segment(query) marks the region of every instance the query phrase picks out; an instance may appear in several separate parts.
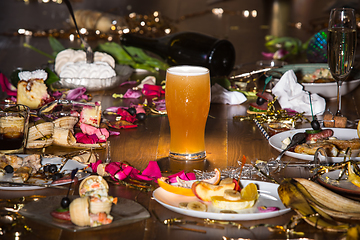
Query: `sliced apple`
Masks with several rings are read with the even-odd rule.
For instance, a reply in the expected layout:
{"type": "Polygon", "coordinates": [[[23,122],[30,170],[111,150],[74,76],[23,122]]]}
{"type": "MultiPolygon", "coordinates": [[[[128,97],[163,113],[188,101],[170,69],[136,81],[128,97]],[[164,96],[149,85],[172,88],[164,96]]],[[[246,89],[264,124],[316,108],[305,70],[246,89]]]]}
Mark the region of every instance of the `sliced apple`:
{"type": "Polygon", "coordinates": [[[236,183],[232,182],[227,184],[221,185],[216,185],[201,181],[197,181],[195,182],[194,182],[191,189],[195,196],[204,201],[211,201],[211,197],[216,196],[223,196],[226,189],[234,189],[236,183]]]}

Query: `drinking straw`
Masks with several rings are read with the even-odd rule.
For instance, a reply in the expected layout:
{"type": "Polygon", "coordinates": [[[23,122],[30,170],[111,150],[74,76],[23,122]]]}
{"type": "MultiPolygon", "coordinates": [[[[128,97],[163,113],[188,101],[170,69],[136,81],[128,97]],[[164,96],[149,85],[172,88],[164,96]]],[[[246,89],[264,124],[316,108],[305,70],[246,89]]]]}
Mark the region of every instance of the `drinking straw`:
{"type": "Polygon", "coordinates": [[[253,119],[253,121],[254,121],[256,125],[267,140],[269,140],[270,137],[266,131],[257,120],[258,119],[253,119]]]}

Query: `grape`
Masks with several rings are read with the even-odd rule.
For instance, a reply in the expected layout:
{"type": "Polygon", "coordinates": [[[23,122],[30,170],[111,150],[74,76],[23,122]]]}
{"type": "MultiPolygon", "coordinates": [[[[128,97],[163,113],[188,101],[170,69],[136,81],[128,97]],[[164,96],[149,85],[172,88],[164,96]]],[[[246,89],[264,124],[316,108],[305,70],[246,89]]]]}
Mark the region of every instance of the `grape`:
{"type": "Polygon", "coordinates": [[[320,126],[321,128],[319,121],[315,119],[311,122],[312,129],[313,128],[315,130],[320,130],[320,126]]]}
{"type": "Polygon", "coordinates": [[[146,119],[146,114],[144,113],[138,113],[137,115],[136,113],[136,118],[141,121],[146,119]]]}
{"type": "Polygon", "coordinates": [[[136,109],[133,107],[128,108],[127,110],[131,115],[135,115],[136,113],[136,109]]]}
{"type": "Polygon", "coordinates": [[[14,172],[14,168],[10,165],[7,165],[4,169],[6,173],[13,173],[14,172]]]}
{"type": "Polygon", "coordinates": [[[61,203],[61,207],[64,208],[64,209],[69,207],[70,203],[70,199],[68,197],[64,197],[63,199],[62,197],[61,203]]]}
{"type": "Polygon", "coordinates": [[[51,164],[49,167],[49,172],[51,173],[55,173],[57,170],[57,166],[55,164],[51,164]]]}
{"type": "Polygon", "coordinates": [[[258,97],[256,101],[256,104],[260,106],[261,105],[263,105],[266,101],[264,98],[258,97]]]}

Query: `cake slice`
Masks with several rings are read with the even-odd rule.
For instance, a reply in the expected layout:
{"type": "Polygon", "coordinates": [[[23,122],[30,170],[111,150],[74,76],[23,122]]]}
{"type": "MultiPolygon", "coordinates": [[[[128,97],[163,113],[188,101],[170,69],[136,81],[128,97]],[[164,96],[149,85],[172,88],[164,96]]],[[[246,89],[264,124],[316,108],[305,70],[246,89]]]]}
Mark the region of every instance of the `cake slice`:
{"type": "Polygon", "coordinates": [[[45,81],[47,78],[47,72],[43,70],[37,70],[32,72],[28,71],[23,71],[18,74],[20,80],[17,86],[17,104],[22,104],[27,106],[31,109],[37,109],[45,104],[51,100],[50,96],[47,91],[47,86],[45,85],[45,81]]]}
{"type": "Polygon", "coordinates": [[[95,127],[99,127],[101,122],[101,104],[97,102],[94,106],[84,106],[80,114],[79,125],[83,124],[87,124],[95,127]]]}

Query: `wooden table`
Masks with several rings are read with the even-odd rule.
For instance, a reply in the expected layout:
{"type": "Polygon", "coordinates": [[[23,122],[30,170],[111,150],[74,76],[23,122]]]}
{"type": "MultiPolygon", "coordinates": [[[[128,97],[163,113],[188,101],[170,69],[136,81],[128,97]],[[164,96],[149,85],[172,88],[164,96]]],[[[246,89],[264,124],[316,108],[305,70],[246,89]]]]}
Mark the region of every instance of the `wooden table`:
{"type": "MultiPolygon", "coordinates": [[[[253,122],[249,121],[235,121],[232,116],[244,114],[250,100],[244,104],[235,105],[211,104],[206,130],[206,148],[207,154],[206,161],[185,163],[180,163],[167,158],[169,147],[169,124],[166,116],[150,116],[135,129],[128,129],[120,130],[120,136],[110,136],[112,161],[125,161],[142,171],[147,165],[149,161],[158,161],[164,175],[177,172],[184,169],[188,171],[199,169],[206,171],[212,171],[215,167],[222,169],[229,167],[239,167],[238,162],[244,154],[247,158],[247,164],[254,160],[267,160],[277,156],[278,152],[272,148],[253,122]]],[[[265,239],[285,238],[285,234],[279,235],[269,232],[264,226],[253,230],[239,229],[233,226],[225,225],[223,229],[195,226],[186,226],[197,229],[203,230],[207,233],[201,233],[174,229],[159,223],[153,214],[154,210],[161,220],[175,217],[194,220],[201,222],[201,219],[193,218],[178,214],[166,209],[152,199],[151,192],[145,193],[119,185],[110,184],[110,195],[134,200],[146,207],[152,216],[148,219],[124,226],[98,231],[89,231],[74,233],[37,223],[29,219],[25,219],[24,223],[31,228],[32,232],[22,230],[21,239],[80,239],[110,239],[122,237],[128,239],[181,239],[188,236],[194,239],[222,239],[238,238],[265,239]]],[[[4,199],[33,195],[57,195],[66,194],[65,190],[51,189],[29,191],[0,191],[1,205],[5,204],[4,199]]],[[[352,120],[358,119],[360,115],[358,111],[360,88],[344,97],[343,106],[343,112],[352,120]]],[[[111,91],[93,92],[94,101],[101,101],[104,107],[124,105],[128,103],[125,99],[120,100],[110,97],[113,92],[120,93],[124,92],[126,88],[118,88],[111,91]]],[[[238,222],[247,227],[262,223],[282,225],[287,223],[294,213],[291,212],[282,216],[258,221],[244,221],[238,222]]],[[[304,224],[299,227],[305,232],[305,236],[311,238],[324,239],[328,237],[334,238],[340,234],[323,233],[304,224]]],[[[307,169],[291,168],[282,171],[276,177],[280,180],[285,177],[308,177],[309,173],[307,169]]],[[[332,100],[327,100],[327,107],[334,112],[336,103],[332,100]]],[[[19,226],[9,229],[14,234],[19,226]]],[[[104,156],[104,151],[99,151],[100,156],[104,156]]],[[[310,126],[307,124],[303,124],[296,127],[310,126]]],[[[50,148],[46,152],[55,151],[50,148]]],[[[287,156],[283,161],[290,160],[287,156]]]]}

